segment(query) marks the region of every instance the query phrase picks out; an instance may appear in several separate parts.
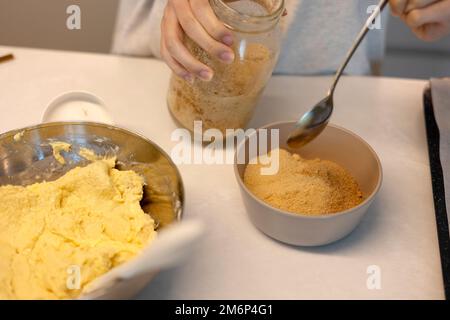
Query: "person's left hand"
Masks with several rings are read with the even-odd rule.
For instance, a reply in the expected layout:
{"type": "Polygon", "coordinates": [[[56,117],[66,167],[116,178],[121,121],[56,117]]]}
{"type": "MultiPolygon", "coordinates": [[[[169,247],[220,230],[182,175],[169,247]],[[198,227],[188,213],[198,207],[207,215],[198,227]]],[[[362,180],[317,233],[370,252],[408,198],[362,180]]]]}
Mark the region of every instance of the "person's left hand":
{"type": "Polygon", "coordinates": [[[441,38],[450,33],[450,0],[390,0],[391,10],[393,14],[399,17],[410,27],[417,37],[425,41],[433,41],[441,38]]]}

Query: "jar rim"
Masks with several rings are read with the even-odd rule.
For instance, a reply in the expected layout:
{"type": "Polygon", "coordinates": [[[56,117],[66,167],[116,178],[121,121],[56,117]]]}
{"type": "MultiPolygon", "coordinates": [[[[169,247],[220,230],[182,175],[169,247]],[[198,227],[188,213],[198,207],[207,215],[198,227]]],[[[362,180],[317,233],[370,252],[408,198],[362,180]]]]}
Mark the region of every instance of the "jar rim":
{"type": "MultiPolygon", "coordinates": [[[[209,0],[220,6],[234,15],[238,16],[245,19],[245,20],[264,21],[269,21],[278,19],[281,15],[284,10],[285,6],[285,0],[279,0],[279,4],[278,8],[274,11],[266,15],[255,15],[244,13],[241,12],[234,8],[230,6],[223,0],[209,0]]],[[[251,1],[253,0],[248,0],[251,1]]]]}

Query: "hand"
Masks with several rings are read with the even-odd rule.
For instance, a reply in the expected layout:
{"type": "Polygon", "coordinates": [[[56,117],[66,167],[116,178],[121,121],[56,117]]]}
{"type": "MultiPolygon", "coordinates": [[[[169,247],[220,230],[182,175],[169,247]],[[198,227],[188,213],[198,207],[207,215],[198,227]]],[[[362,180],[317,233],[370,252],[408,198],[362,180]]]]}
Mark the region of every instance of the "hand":
{"type": "Polygon", "coordinates": [[[410,27],[417,37],[425,41],[433,41],[441,38],[450,33],[450,0],[390,0],[391,10],[394,15],[398,16],[410,27]]]}
{"type": "Polygon", "coordinates": [[[176,75],[181,77],[188,81],[193,81],[195,77],[199,78],[205,81],[211,80],[213,76],[213,70],[193,57],[183,43],[184,33],[188,36],[209,54],[218,58],[225,63],[231,63],[234,59],[234,52],[230,47],[233,43],[233,38],[232,34],[216,16],[211,7],[208,0],[169,0],[165,10],[161,25],[161,56],[176,75]]]}

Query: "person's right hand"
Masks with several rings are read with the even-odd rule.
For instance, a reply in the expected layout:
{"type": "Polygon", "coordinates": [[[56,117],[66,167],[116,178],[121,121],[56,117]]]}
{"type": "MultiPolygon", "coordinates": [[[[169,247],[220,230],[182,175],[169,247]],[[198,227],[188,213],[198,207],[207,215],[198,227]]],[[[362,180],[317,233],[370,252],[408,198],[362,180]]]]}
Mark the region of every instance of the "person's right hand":
{"type": "Polygon", "coordinates": [[[183,43],[184,33],[207,52],[225,63],[231,63],[234,59],[234,52],[230,47],[233,43],[233,37],[231,31],[217,18],[210,5],[208,0],[168,0],[168,1],[161,24],[161,56],[175,74],[190,82],[196,77],[206,81],[212,80],[213,74],[213,70],[193,57],[183,43]]]}

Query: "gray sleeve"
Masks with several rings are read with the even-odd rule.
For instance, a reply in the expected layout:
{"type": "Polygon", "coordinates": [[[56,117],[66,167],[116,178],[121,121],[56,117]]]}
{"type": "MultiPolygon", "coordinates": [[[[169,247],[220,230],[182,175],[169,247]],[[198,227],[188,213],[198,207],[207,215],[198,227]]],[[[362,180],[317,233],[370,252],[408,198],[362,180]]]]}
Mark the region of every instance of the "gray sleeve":
{"type": "MultiPolygon", "coordinates": [[[[284,42],[277,67],[274,73],[289,74],[329,74],[335,72],[360,29],[369,15],[367,11],[369,6],[376,4],[379,0],[286,0],[287,7],[292,7],[288,16],[290,23],[285,31],[284,42]]],[[[127,55],[160,57],[160,23],[168,0],[121,0],[116,25],[112,49],[112,53],[127,55]]],[[[384,53],[385,26],[387,11],[383,16],[381,29],[370,32],[367,38],[360,47],[346,70],[347,74],[368,74],[370,70],[370,61],[381,61],[384,53]]]]}
{"type": "MultiPolygon", "coordinates": [[[[368,8],[378,3],[378,0],[300,0],[289,0],[298,2],[296,10],[291,14],[295,15],[285,34],[279,61],[274,73],[282,74],[311,75],[334,73],[342,62],[353,41],[369,16],[368,8]]],[[[372,30],[356,52],[352,60],[346,69],[345,73],[356,75],[369,74],[371,61],[378,61],[382,59],[384,52],[384,45],[386,12],[381,20],[381,29],[372,30]]]]}
{"type": "Polygon", "coordinates": [[[160,57],[160,37],[161,39],[160,25],[164,10],[167,0],[121,0],[116,21],[115,32],[113,38],[113,42],[111,52],[117,54],[139,56],[149,56],[160,57]]]}

